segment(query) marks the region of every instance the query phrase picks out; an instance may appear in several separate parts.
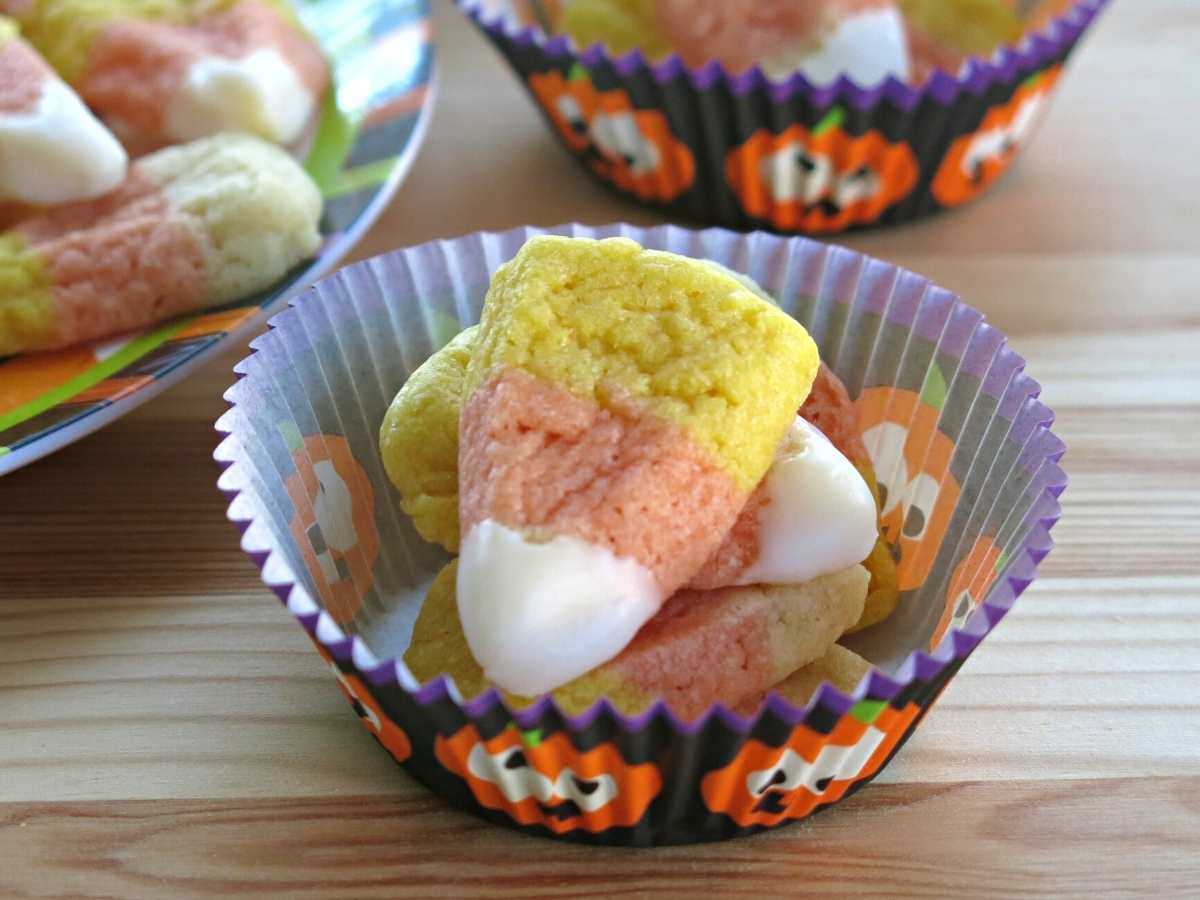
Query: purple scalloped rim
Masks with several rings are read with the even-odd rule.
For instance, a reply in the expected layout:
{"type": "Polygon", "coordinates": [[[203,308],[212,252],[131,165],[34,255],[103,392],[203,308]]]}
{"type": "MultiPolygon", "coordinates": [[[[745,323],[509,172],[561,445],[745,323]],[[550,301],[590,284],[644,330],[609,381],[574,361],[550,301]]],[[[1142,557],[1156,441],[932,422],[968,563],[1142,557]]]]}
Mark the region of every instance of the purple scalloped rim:
{"type": "Polygon", "coordinates": [[[639,48],[614,58],[599,42],[579,52],[568,35],[547,35],[540,26],[520,24],[501,11],[490,16],[484,9],[484,0],[455,0],[457,6],[480,28],[494,37],[502,37],[519,46],[537,45],[549,56],[575,58],[587,68],[608,62],[623,78],[648,69],[659,84],[667,84],[684,75],[698,91],[722,84],[738,98],[764,88],[774,103],[785,103],[802,94],[820,109],[842,102],[865,111],[885,99],[901,110],[911,110],[927,95],[946,106],[964,92],[979,95],[994,83],[1011,81],[1019,72],[1035,70],[1072,45],[1110,0],[1079,0],[1073,7],[1038,31],[1025,36],[1019,45],[1000,49],[990,58],[970,58],[957,77],[939,69],[918,88],[891,76],[877,86],[865,87],[844,76],[829,85],[816,86],[799,72],[784,81],[773,81],[757,66],[734,75],[716,60],[696,69],[687,65],[677,53],[658,63],[650,63],[639,48]]]}
{"type": "MultiPolygon", "coordinates": [[[[302,627],[339,662],[348,665],[374,687],[395,682],[421,707],[449,697],[473,720],[499,707],[521,727],[534,727],[551,711],[575,730],[584,729],[601,716],[610,716],[627,732],[637,732],[661,716],[681,735],[700,732],[714,716],[735,732],[747,735],[766,712],[794,727],[801,724],[816,705],[843,716],[863,699],[889,700],[914,681],[930,682],[952,663],[966,659],[1000,621],[1035,578],[1037,567],[1054,546],[1050,533],[1062,514],[1059,499],[1068,481],[1059,464],[1066,445],[1049,430],[1055,416],[1039,399],[1040,385],[1024,373],[1025,360],[1005,345],[997,330],[985,327],[1000,340],[1007,376],[999,386],[984,382],[983,391],[996,386],[1007,395],[1023,395],[1019,410],[1041,440],[1031,464],[1045,463],[1050,469],[1035,505],[1039,515],[1003,582],[996,583],[962,628],[949,631],[932,654],[914,649],[892,678],[874,667],[851,695],[824,681],[806,706],[795,706],[773,692],[754,715],[744,718],[718,702],[692,721],[682,720],[661,700],[634,717],[623,714],[603,698],[575,717],[563,711],[549,694],[523,709],[512,709],[494,688],[463,702],[449,677],[441,675],[419,685],[399,658],[380,662],[358,636],[347,636],[320,611],[296,612],[289,602],[295,591],[303,591],[267,528],[256,515],[255,499],[241,463],[243,453],[234,423],[250,360],[261,351],[269,333],[250,342],[252,354],[233,367],[238,380],[223,395],[230,407],[214,425],[222,439],[213,455],[221,471],[217,485],[229,502],[227,517],[240,530],[242,550],[258,565],[263,583],[288,607],[302,627]]],[[[671,225],[648,230],[622,224],[596,228],[576,224],[546,228],[479,233],[502,241],[518,233],[617,233],[635,238],[654,231],[687,231],[671,225]]],[[[312,287],[267,323],[272,331],[287,317],[303,315],[306,303],[320,302],[312,287]]],[[[984,316],[949,292],[937,288],[937,294],[982,325],[984,316]]],[[[375,264],[387,256],[438,245],[452,254],[454,240],[397,250],[376,259],[356,263],[354,267],[375,264]]],[[[920,275],[856,253],[871,264],[888,267],[899,279],[912,277],[928,284],[920,275]]],[[[771,240],[809,242],[806,238],[763,235],[771,240]]],[[[723,229],[709,228],[703,234],[733,234],[723,229]]]]}

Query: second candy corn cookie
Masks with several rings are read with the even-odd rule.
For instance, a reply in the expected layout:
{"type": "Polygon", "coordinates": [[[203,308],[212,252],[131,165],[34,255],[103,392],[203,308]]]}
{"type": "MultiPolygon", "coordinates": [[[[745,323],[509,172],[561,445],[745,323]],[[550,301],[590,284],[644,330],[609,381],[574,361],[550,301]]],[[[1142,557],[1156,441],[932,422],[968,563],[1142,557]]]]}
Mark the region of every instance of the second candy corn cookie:
{"type": "Polygon", "coordinates": [[[139,327],[185,312],[232,301],[270,285],[319,247],[318,221],[323,203],[318,191],[296,161],[280,149],[246,135],[226,134],[159,151],[137,160],[118,189],[93,200],[83,200],[43,210],[0,235],[0,355],[58,348],[139,327]]]}
{"type": "Polygon", "coordinates": [[[305,32],[285,0],[35,0],[11,5],[26,37],[80,95],[129,145],[140,151],[229,131],[247,132],[277,144],[297,139],[312,117],[329,80],[328,65],[315,41],[305,32]]]}
{"type": "MultiPolygon", "coordinates": [[[[790,699],[802,706],[808,698],[794,699],[803,686],[827,679],[851,691],[864,670],[843,661],[861,659],[832,643],[861,613],[868,577],[862,566],[853,566],[800,585],[732,587],[710,592],[682,591],[675,594],[618,655],[553,690],[553,697],[564,711],[578,715],[603,696],[624,714],[638,713],[659,699],[667,702],[675,714],[690,720],[718,701],[732,707],[756,707],[767,690],[780,683],[790,699]]],[[[423,681],[444,673],[451,675],[465,700],[476,696],[491,685],[465,640],[455,599],[456,561],[436,577],[414,627],[412,643],[404,659],[415,677],[423,681]]],[[[508,693],[508,701],[524,707],[535,698],[508,693]]]]}

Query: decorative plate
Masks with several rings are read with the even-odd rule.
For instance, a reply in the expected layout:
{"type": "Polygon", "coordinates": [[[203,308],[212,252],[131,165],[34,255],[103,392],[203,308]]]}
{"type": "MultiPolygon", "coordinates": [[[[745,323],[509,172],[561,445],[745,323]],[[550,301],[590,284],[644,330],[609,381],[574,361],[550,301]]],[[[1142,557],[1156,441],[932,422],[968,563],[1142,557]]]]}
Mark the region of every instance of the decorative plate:
{"type": "Polygon", "coordinates": [[[162,323],[146,330],[64,350],[0,358],[0,476],[89,435],[146,402],[246,336],[306,286],[330,271],[375,221],[409,171],[427,129],[434,98],[435,50],[432,39],[429,0],[294,0],[300,16],[332,59],[335,89],[329,91],[304,162],[326,199],[320,226],[324,240],[317,257],[301,265],[272,288],[232,304],[162,323]]]}

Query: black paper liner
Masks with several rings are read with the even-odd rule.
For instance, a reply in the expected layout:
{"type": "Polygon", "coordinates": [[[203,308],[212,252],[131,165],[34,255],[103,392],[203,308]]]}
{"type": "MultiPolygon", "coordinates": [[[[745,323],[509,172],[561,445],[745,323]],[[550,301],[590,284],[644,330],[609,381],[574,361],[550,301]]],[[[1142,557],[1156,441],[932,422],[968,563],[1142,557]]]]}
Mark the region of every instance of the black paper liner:
{"type": "MultiPolygon", "coordinates": [[[[872,781],[908,738],[961,665],[1011,608],[1047,553],[1065,479],[1057,463],[1064,450],[1023,362],[977,312],[916,275],[855,253],[808,240],[714,230],[568,225],[550,232],[593,238],[623,235],[649,247],[710,259],[753,277],[810,331],[830,365],[885,433],[899,436],[911,472],[951,502],[932,505],[921,536],[899,535],[901,604],[889,620],[849,640],[875,667],[849,696],[826,682],[803,708],[773,693],[748,717],[716,704],[694,720],[681,719],[661,701],[638,715],[622,715],[603,698],[579,716],[567,716],[549,696],[524,709],[511,709],[494,689],[465,701],[447,674],[418,684],[402,660],[426,581],[444,565],[445,555],[421,540],[399,508],[378,457],[378,428],[392,396],[404,379],[456,332],[477,320],[491,273],[541,229],[523,228],[425,244],[357,264],[318,284],[281,314],[235,370],[241,378],[226,395],[232,406],[216,425],[225,437],[216,453],[231,520],[242,530],[242,545],[334,670],[363,725],[395,759],[440,796],[491,821],[538,835],[591,843],[644,846],[719,840],[797,821],[838,802],[872,781]],[[957,616],[959,580],[970,599],[966,613],[957,616]],[[998,548],[995,556],[975,552],[979,541],[998,548]]],[[[873,457],[882,484],[897,477],[873,457]]]]}
{"type": "Polygon", "coordinates": [[[983,194],[1008,170],[1046,112],[1065,62],[1108,0],[1081,0],[1070,10],[989,59],[971,59],[956,77],[938,70],[920,88],[892,79],[866,89],[847,79],[817,88],[800,75],[773,83],[757,68],[735,77],[716,62],[694,70],[676,56],[651,65],[639,50],[614,58],[599,44],[581,51],[565,36],[549,36],[538,26],[495,0],[457,0],[458,5],[508,61],[561,142],[600,183],[675,217],[739,230],[768,229],[785,233],[828,234],[854,228],[902,223],[965,203],[983,194]]]}

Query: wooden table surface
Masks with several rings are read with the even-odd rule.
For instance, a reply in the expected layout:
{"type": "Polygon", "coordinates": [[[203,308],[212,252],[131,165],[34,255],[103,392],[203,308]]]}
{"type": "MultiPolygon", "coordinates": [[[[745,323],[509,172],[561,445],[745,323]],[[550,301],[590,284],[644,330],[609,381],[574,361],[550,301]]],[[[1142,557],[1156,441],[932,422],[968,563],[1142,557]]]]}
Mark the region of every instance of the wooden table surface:
{"type": "MultiPolygon", "coordinates": [[[[996,192],[970,208],[913,226],[850,237],[851,246],[926,274],[985,311],[1027,358],[1069,446],[1064,517],[1040,579],[955,679],[925,724],[873,786],[809,823],[726,844],[652,851],[600,850],[530,839],[452,810],[394,766],[359,725],[300,629],[265,589],[239,547],[215,484],[213,423],[240,349],[105,431],[0,481],[0,896],[224,896],[275,891],[297,896],[585,896],[623,889],[642,893],[956,895],[1200,895],[1200,178],[1200,5],[1194,0],[1124,0],[1106,12],[1067,72],[1060,98],[1034,146],[996,192]]],[[[404,190],[357,251],[358,258],[436,237],[530,222],[656,220],[584,179],[553,142],[499,59],[445,2],[439,4],[442,95],[430,138],[404,190]]]]}

